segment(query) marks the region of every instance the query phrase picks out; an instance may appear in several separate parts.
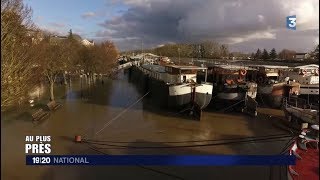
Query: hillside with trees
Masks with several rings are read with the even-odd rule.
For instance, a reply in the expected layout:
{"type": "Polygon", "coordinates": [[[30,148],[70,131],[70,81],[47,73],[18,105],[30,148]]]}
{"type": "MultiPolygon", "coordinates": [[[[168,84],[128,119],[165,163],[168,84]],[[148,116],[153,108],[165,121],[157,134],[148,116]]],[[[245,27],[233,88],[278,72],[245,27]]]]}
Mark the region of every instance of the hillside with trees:
{"type": "Polygon", "coordinates": [[[146,52],[153,53],[162,56],[174,57],[189,58],[198,58],[217,59],[222,58],[224,59],[229,58],[230,53],[227,45],[220,44],[216,42],[212,41],[203,41],[205,42],[197,43],[190,43],[166,44],[160,47],[144,50],[127,51],[122,54],[128,54],[146,52]]]}

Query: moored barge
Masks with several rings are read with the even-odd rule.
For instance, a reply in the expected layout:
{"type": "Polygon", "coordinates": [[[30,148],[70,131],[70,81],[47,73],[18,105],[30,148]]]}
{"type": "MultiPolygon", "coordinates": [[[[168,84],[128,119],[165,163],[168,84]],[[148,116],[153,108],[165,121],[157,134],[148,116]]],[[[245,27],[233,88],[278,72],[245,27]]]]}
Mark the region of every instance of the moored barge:
{"type": "Polygon", "coordinates": [[[161,107],[179,109],[185,108],[189,105],[196,105],[199,109],[203,109],[207,107],[211,100],[212,96],[212,84],[205,81],[198,83],[196,81],[197,75],[197,71],[207,71],[207,68],[203,68],[195,66],[175,65],[164,65],[145,64],[138,66],[132,66],[132,72],[133,76],[137,76],[140,86],[144,87],[144,90],[150,92],[151,97],[153,104],[157,105],[161,107]]]}
{"type": "MultiPolygon", "coordinates": [[[[214,93],[217,97],[217,98],[221,100],[234,101],[242,100],[247,96],[252,97],[250,98],[254,99],[256,98],[257,90],[257,85],[256,83],[251,81],[247,81],[246,77],[247,71],[251,68],[235,65],[216,65],[214,66],[209,68],[209,75],[214,85],[214,93]]],[[[255,69],[250,69],[253,70],[255,69]]]]}
{"type": "Polygon", "coordinates": [[[287,97],[292,94],[298,95],[300,92],[300,84],[296,82],[289,81],[288,79],[282,79],[283,74],[284,70],[288,68],[287,66],[281,66],[261,65],[248,66],[257,70],[251,71],[250,69],[248,72],[248,78],[258,83],[258,92],[257,94],[258,100],[262,101],[262,103],[272,107],[277,108],[281,107],[284,97],[287,97]]]}
{"type": "Polygon", "coordinates": [[[289,68],[288,69],[284,71],[283,78],[288,77],[289,77],[291,81],[296,81],[294,82],[300,83],[300,91],[299,98],[301,98],[305,99],[308,104],[314,104],[319,105],[319,66],[315,64],[309,64],[311,65],[300,66],[289,68]]]}

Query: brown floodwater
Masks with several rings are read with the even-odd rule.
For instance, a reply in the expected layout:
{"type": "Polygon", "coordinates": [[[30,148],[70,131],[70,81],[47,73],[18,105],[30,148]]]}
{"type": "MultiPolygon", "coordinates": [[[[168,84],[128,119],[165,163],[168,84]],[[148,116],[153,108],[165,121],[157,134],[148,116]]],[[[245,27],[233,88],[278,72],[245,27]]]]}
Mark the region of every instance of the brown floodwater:
{"type": "Polygon", "coordinates": [[[239,113],[230,113],[226,114],[208,109],[204,111],[201,121],[193,120],[184,116],[179,115],[174,112],[154,107],[148,96],[140,101],[136,101],[144,95],[139,93],[138,88],[130,82],[126,73],[120,71],[116,78],[112,79],[103,78],[103,84],[101,79],[97,79],[95,83],[89,82],[84,77],[81,84],[79,78],[74,78],[70,85],[57,84],[55,87],[56,101],[62,104],[62,108],[50,113],[50,117],[36,124],[32,123],[31,113],[38,108],[43,107],[50,100],[46,85],[41,85],[30,92],[30,100],[33,100],[32,105],[28,104],[17,107],[10,111],[2,113],[1,128],[2,132],[1,161],[2,178],[8,180],[23,179],[38,180],[109,179],[219,179],[285,179],[284,171],[285,167],[242,166],[224,167],[213,167],[203,166],[195,167],[161,166],[144,167],[132,166],[25,166],[25,135],[51,135],[52,154],[60,155],[73,154],[100,154],[83,143],[73,143],[74,135],[81,135],[84,139],[107,141],[110,146],[95,145],[95,149],[107,154],[233,154],[264,155],[279,154],[289,139],[288,138],[238,142],[249,137],[267,136],[277,134],[289,134],[278,127],[279,119],[283,114],[280,110],[260,109],[258,118],[239,113]],[[131,148],[150,146],[159,148],[131,148]],[[227,139],[235,143],[225,143],[227,139]],[[185,141],[200,141],[198,142],[183,142],[185,141]],[[120,147],[111,145],[122,145],[120,147]]]}

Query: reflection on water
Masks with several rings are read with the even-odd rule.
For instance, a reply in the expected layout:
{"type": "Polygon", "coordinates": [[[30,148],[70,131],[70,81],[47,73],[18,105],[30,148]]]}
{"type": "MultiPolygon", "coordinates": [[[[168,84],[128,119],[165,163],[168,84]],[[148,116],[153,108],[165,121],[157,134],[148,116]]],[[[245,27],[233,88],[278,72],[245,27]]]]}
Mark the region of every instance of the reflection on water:
{"type": "Polygon", "coordinates": [[[29,95],[29,103],[32,108],[35,104],[33,104],[37,101],[39,101],[42,96],[42,93],[43,95],[46,89],[44,84],[42,83],[36,86],[30,91],[28,95],[29,95]]]}
{"type": "Polygon", "coordinates": [[[44,93],[46,89],[45,90],[45,85],[42,83],[38,85],[34,88],[33,88],[29,94],[30,99],[33,99],[40,98],[43,93],[44,93]]]}

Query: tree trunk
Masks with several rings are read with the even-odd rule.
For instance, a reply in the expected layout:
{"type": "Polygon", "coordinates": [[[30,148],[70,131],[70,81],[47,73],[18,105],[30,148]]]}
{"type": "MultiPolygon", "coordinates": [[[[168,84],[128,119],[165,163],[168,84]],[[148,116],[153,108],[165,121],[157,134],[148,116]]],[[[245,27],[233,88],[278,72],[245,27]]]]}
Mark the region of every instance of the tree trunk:
{"type": "Polygon", "coordinates": [[[67,85],[67,82],[66,75],[67,74],[63,73],[64,84],[67,85]]]}
{"type": "Polygon", "coordinates": [[[54,82],[50,82],[50,101],[54,101],[54,91],[53,93],[54,89],[54,82]]]}
{"type": "Polygon", "coordinates": [[[90,80],[90,74],[86,76],[87,81],[87,85],[88,83],[90,86],[91,81],[90,80]]]}

